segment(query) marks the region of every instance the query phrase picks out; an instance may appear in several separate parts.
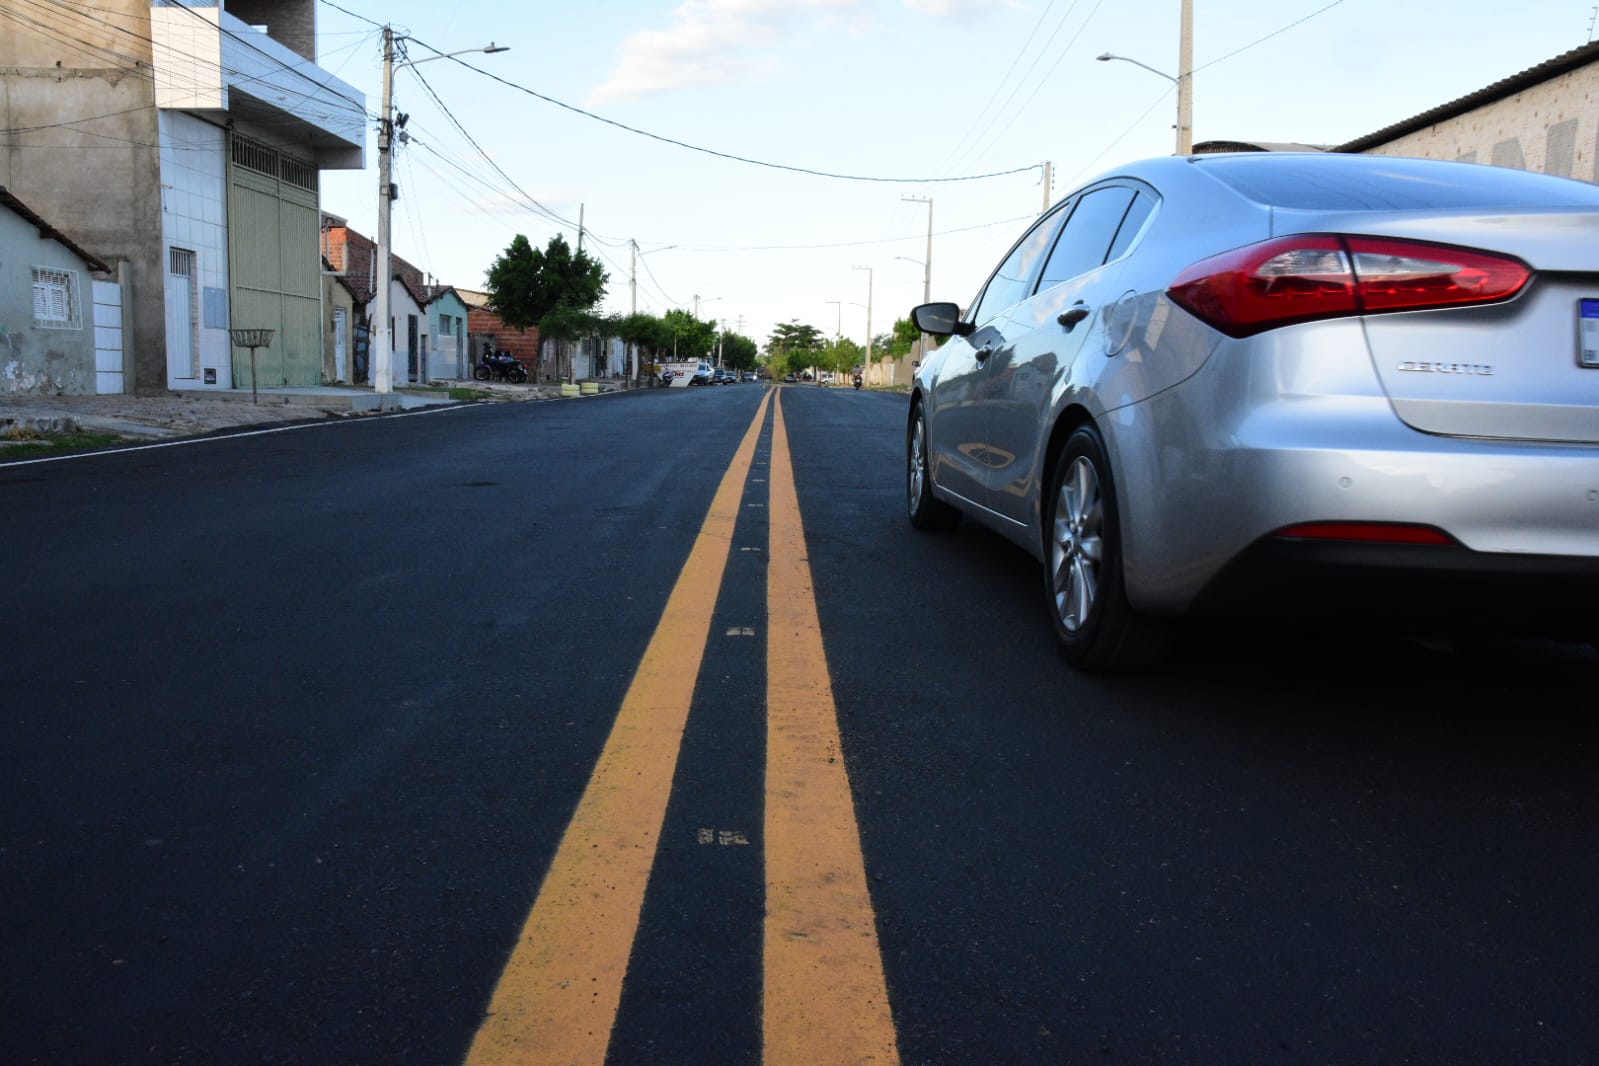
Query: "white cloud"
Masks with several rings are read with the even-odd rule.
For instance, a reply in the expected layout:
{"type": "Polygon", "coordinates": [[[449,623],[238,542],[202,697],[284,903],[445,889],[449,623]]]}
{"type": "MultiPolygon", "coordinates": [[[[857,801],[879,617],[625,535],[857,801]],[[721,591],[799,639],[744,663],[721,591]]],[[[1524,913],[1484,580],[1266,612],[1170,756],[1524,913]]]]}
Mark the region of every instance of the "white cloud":
{"type": "Polygon", "coordinates": [[[1003,7],[1021,7],[1013,0],[902,0],[905,6],[919,13],[940,18],[962,18],[980,14],[1003,7]]]}
{"type": "Polygon", "coordinates": [[[796,20],[859,7],[865,0],[689,0],[674,11],[669,28],[640,30],[623,41],[616,66],[607,79],[588,96],[591,105],[691,87],[752,83],[770,72],[774,64],[770,51],[796,20]]]}

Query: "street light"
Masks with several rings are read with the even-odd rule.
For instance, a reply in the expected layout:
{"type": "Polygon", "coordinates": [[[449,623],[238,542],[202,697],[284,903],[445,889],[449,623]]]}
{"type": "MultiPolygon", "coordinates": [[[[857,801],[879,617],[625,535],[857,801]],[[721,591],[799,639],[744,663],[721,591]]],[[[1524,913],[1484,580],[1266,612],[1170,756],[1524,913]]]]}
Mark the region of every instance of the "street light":
{"type": "Polygon", "coordinates": [[[390,325],[390,292],[392,281],[392,255],[390,243],[390,217],[396,190],[391,180],[391,143],[394,131],[392,96],[393,72],[396,66],[414,66],[437,59],[477,52],[488,54],[507,51],[508,47],[495,44],[395,63],[394,48],[396,40],[409,40],[405,37],[396,38],[390,25],[383,26],[383,50],[382,109],[378,134],[379,168],[379,198],[377,256],[376,303],[371,341],[376,350],[373,361],[373,386],[376,393],[392,393],[392,343],[390,325]]]}
{"type": "Polygon", "coordinates": [[[872,360],[872,310],[873,268],[869,266],[862,266],[856,265],[852,269],[865,270],[868,274],[868,294],[866,328],[866,354],[865,359],[867,367],[870,367],[872,360]]]}
{"type": "MultiPolygon", "coordinates": [[[[929,198],[902,196],[902,200],[913,202],[925,202],[927,206],[927,234],[925,260],[920,261],[924,268],[924,291],[923,304],[930,303],[930,274],[932,254],[933,214],[933,200],[929,198]]],[[[924,357],[929,337],[925,332],[920,334],[918,353],[919,358],[924,357]]]]}
{"type": "Polygon", "coordinates": [[[1174,77],[1139,61],[1107,52],[1096,57],[1100,61],[1120,60],[1131,63],[1173,82],[1177,90],[1177,119],[1176,154],[1184,157],[1192,152],[1192,0],[1181,0],[1179,56],[1178,75],[1174,77]]]}
{"type": "MultiPolygon", "coordinates": [[[[630,315],[637,315],[637,265],[640,255],[675,249],[677,245],[668,245],[661,248],[652,249],[650,253],[640,252],[636,239],[630,239],[631,256],[630,267],[630,315]]],[[[633,341],[628,341],[628,357],[631,370],[631,380],[635,388],[638,384],[641,368],[639,364],[638,354],[633,341]]]]}
{"type": "Polygon", "coordinates": [[[924,268],[924,303],[930,302],[930,270],[932,254],[932,228],[933,200],[929,198],[902,196],[902,201],[913,202],[924,202],[927,206],[927,234],[925,259],[920,261],[914,260],[908,260],[920,263],[924,268]]]}
{"type": "MultiPolygon", "coordinates": [[[[693,316],[696,321],[699,321],[700,304],[705,303],[715,302],[723,298],[717,297],[702,298],[699,294],[694,294],[693,298],[694,302],[694,309],[693,316]]],[[[716,365],[720,366],[719,357],[716,365]]]]}

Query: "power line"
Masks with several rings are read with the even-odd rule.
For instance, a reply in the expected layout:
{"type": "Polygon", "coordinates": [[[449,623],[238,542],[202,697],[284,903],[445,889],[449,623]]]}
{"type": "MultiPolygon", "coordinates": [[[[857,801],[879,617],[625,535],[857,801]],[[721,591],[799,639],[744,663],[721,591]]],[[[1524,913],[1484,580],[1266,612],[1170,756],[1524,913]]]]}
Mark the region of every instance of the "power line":
{"type": "Polygon", "coordinates": [[[449,57],[459,64],[507,87],[595,121],[641,136],[674,146],[728,160],[773,169],[831,179],[868,182],[914,184],[966,182],[1011,175],[1040,169],[1044,164],[1038,163],[1003,171],[953,177],[923,177],[915,178],[851,175],[759,160],[692,144],[631,126],[587,111],[498,76],[455,57],[449,57]]]}

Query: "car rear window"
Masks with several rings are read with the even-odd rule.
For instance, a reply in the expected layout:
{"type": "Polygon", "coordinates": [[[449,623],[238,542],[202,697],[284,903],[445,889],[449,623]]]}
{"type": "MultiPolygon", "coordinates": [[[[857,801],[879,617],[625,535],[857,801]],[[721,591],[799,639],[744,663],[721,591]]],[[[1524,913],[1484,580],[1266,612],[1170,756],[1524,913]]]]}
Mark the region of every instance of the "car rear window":
{"type": "Polygon", "coordinates": [[[1321,210],[1399,210],[1437,208],[1475,209],[1568,206],[1599,206],[1599,185],[1502,167],[1402,158],[1332,154],[1271,156],[1264,154],[1200,157],[1199,163],[1206,172],[1254,202],[1294,209],[1321,210]]]}

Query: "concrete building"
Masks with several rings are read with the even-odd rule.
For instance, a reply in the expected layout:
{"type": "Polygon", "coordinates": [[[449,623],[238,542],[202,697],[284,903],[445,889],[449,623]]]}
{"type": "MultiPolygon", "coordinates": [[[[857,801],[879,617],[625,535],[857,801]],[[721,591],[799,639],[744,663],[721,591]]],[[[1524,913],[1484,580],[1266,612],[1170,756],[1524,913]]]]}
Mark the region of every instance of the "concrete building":
{"type": "Polygon", "coordinates": [[[108,265],[70,239],[0,185],[0,395],[87,394],[119,387],[122,368],[120,300],[108,265]],[[101,382],[101,362],[110,381],[101,382]]]}
{"type": "Polygon", "coordinates": [[[314,65],[316,0],[138,0],[103,0],[96,8],[38,4],[0,33],[0,125],[12,132],[0,153],[0,182],[74,240],[120,271],[128,321],[126,391],[248,387],[249,352],[230,343],[229,327],[272,328],[275,339],[257,354],[261,384],[315,385],[323,380],[324,323],[318,204],[318,171],[363,168],[367,111],[363,94],[314,65]]]}
{"type": "Polygon", "coordinates": [[[1194,145],[1195,153],[1242,151],[1325,151],[1415,157],[1482,163],[1534,171],[1599,183],[1599,40],[1573,49],[1466,95],[1339,145],[1213,139],[1194,145]]]}
{"type": "Polygon", "coordinates": [[[1337,151],[1479,162],[1599,182],[1599,42],[1591,42],[1467,95],[1333,148],[1337,151]]]}

